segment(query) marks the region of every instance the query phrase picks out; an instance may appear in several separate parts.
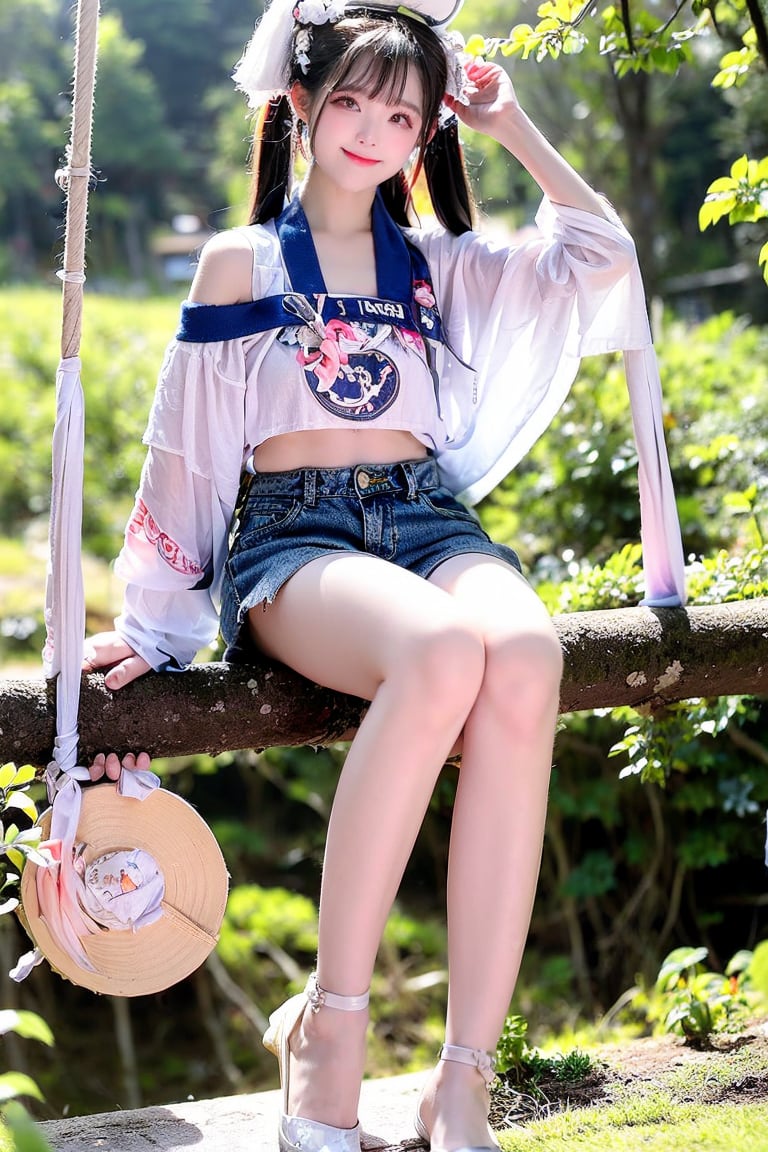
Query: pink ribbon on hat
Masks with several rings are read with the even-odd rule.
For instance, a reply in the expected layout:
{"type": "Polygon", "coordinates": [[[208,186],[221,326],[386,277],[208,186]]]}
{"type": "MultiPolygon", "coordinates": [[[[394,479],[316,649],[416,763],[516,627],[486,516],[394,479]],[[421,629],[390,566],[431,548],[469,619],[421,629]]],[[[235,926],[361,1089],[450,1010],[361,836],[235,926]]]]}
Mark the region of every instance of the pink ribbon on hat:
{"type": "MultiPolygon", "coordinates": [[[[82,854],[86,846],[75,841],[82,803],[82,790],[71,772],[56,776],[57,765],[52,763],[47,776],[49,792],[54,791],[49,839],[40,845],[40,851],[50,859],[49,867],[37,867],[35,878],[40,918],[60,948],[85,970],[96,971],[81,944],[82,938],[105,930],[135,930],[157,920],[162,914],[164,879],[151,854],[139,849],[121,849],[86,864],[82,854]]],[[[117,785],[118,794],[142,801],[160,785],[160,778],[153,772],[122,769],[117,785]]],[[[44,957],[38,947],[21,957],[10,975],[16,981],[23,980],[44,957]]]]}

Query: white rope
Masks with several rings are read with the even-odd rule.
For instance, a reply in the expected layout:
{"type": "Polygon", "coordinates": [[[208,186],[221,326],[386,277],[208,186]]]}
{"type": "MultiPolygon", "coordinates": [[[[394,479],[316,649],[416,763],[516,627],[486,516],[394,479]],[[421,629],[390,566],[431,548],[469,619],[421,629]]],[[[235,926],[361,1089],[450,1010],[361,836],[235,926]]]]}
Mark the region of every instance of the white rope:
{"type": "Polygon", "coordinates": [[[81,557],[84,428],[84,399],[80,376],[80,346],[89,182],[91,170],[90,152],[96,65],[99,0],[78,0],[71,141],[67,153],[67,164],[56,176],[67,192],[64,269],[56,274],[63,280],[62,357],[56,376],[56,414],[52,450],[52,492],[49,536],[50,560],[46,591],[47,642],[43,656],[46,676],[57,676],[56,740],[48,775],[50,792],[55,790],[59,771],[78,779],[88,779],[88,771],[77,766],[78,717],[85,620],[85,609],[81,557]]]}

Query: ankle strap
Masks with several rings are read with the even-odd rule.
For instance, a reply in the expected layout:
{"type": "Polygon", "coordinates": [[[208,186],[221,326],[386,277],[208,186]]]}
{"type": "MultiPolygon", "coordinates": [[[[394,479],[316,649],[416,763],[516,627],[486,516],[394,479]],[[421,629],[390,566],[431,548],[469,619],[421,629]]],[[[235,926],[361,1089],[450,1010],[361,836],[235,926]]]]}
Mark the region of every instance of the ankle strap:
{"type": "Polygon", "coordinates": [[[369,991],[357,996],[345,996],[332,993],[320,987],[317,981],[317,975],[313,972],[309,976],[305,990],[305,994],[314,1012],[318,1012],[322,1006],[350,1012],[363,1010],[369,1005],[369,991]]]}
{"type": "Polygon", "coordinates": [[[449,1061],[458,1062],[476,1067],[488,1086],[492,1083],[495,1077],[495,1058],[491,1053],[484,1050],[467,1048],[462,1046],[443,1044],[438,1059],[449,1061]]]}

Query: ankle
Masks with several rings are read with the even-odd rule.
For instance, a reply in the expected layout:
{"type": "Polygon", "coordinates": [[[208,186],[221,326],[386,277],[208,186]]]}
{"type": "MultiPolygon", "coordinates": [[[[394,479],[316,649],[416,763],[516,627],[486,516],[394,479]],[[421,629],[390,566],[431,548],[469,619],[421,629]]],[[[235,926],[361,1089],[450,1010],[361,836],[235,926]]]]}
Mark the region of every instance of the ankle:
{"type": "Polygon", "coordinates": [[[477,1071],[469,1066],[446,1062],[441,1060],[437,1063],[430,1078],[433,1093],[436,1099],[447,1093],[449,1097],[454,1094],[464,1097],[476,1097],[489,1100],[489,1088],[477,1071]]]}
{"type": "Polygon", "coordinates": [[[302,1019],[301,1031],[306,1039],[332,1042],[336,1039],[346,1038],[359,1034],[364,1035],[367,1030],[369,1015],[368,1007],[369,999],[368,992],[358,995],[350,996],[333,993],[318,984],[316,973],[312,973],[308,979],[305,991],[307,1002],[302,1019]]]}
{"type": "Polygon", "coordinates": [[[353,1014],[326,1008],[318,1012],[308,1005],[302,1018],[299,1030],[303,1041],[310,1044],[317,1043],[324,1045],[345,1044],[358,1037],[365,1037],[368,1028],[369,1014],[367,1008],[353,1014]]]}
{"type": "Polygon", "coordinates": [[[356,1013],[367,1009],[369,1002],[369,989],[359,994],[339,994],[321,986],[316,971],[309,975],[305,989],[305,993],[314,1013],[319,1013],[321,1008],[327,1008],[346,1013],[356,1013]]]}
{"type": "Polygon", "coordinates": [[[444,1043],[440,1050],[438,1067],[448,1068],[457,1066],[474,1071],[481,1077],[488,1088],[493,1082],[496,1075],[495,1053],[482,1049],[475,1049],[459,1045],[444,1043]]]}

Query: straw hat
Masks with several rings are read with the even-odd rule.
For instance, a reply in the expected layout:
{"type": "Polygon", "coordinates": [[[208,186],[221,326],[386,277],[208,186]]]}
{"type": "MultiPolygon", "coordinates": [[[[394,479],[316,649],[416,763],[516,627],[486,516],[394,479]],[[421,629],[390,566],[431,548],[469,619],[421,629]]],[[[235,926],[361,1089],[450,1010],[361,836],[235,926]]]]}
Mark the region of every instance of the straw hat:
{"type": "MultiPolygon", "coordinates": [[[[94,900],[102,905],[101,923],[109,922],[109,899],[138,889],[147,877],[150,884],[159,884],[162,894],[156,919],[134,930],[109,927],[78,939],[94,970],[83,967],[56,937],[41,916],[37,885],[37,866],[29,862],[23,870],[21,887],[25,926],[48,962],[60,975],[95,992],[126,997],[153,994],[185,978],[201,964],[216,945],[227,899],[228,877],[221,850],[206,823],[185,800],[159,787],[142,800],[118,794],[116,785],[102,784],[83,790],[81,811],[75,838],[87,880],[88,911],[94,917],[94,900]]],[[[44,837],[49,834],[50,811],[40,819],[44,837]]]]}

